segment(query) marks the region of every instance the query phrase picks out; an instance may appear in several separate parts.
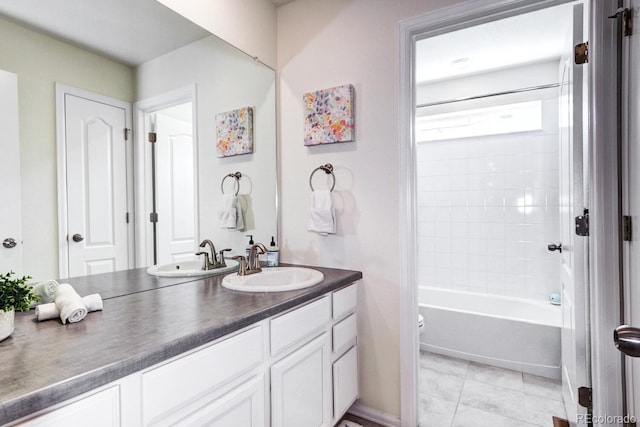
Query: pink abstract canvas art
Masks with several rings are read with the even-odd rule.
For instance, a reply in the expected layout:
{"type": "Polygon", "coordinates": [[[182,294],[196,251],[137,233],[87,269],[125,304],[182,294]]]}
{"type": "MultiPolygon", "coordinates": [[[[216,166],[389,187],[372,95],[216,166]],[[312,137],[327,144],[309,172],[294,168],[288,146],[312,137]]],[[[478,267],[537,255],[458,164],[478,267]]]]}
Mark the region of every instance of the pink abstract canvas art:
{"type": "Polygon", "coordinates": [[[353,109],[354,87],[349,84],[303,94],[304,108],[304,144],[306,146],[354,141],[354,122],[353,109]]]}
{"type": "Polygon", "coordinates": [[[216,114],[216,133],[218,157],[225,157],[251,153],[253,152],[253,111],[252,107],[245,107],[226,112],[216,114]]]}

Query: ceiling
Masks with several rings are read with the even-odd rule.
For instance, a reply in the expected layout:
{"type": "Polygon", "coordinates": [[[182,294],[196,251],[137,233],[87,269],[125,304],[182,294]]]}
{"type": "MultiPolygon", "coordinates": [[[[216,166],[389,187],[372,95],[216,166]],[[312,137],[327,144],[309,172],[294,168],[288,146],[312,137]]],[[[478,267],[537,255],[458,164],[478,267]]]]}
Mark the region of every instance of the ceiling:
{"type": "Polygon", "coordinates": [[[543,9],[538,11],[512,17],[421,40],[416,43],[416,82],[420,84],[512,67],[520,64],[538,62],[560,57],[563,44],[569,27],[572,4],[543,9]]]}
{"type": "Polygon", "coordinates": [[[135,66],[211,34],[154,0],[0,0],[0,14],[29,27],[98,53],[130,66],[135,66]]]}

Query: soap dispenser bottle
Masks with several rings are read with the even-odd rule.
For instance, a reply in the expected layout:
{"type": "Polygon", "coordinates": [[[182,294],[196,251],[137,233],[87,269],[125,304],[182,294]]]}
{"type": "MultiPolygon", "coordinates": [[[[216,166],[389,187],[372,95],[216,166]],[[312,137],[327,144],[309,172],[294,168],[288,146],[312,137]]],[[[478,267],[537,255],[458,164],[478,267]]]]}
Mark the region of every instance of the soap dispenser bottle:
{"type": "Polygon", "coordinates": [[[253,235],[247,235],[245,236],[250,238],[249,239],[248,245],[246,248],[246,255],[247,261],[251,250],[251,248],[254,244],[253,235]]]}
{"type": "Polygon", "coordinates": [[[275,267],[279,265],[279,250],[278,246],[277,246],[273,236],[272,237],[267,253],[267,266],[270,267],[275,267]]]}

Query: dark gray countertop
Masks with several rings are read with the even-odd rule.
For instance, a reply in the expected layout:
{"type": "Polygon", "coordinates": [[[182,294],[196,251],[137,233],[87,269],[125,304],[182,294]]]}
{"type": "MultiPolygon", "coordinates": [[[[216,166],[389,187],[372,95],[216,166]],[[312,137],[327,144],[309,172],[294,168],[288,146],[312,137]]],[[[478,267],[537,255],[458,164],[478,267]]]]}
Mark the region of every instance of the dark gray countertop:
{"type": "Polygon", "coordinates": [[[146,274],[145,268],[62,280],[73,285],[80,296],[99,292],[104,300],[104,311],[90,313],[82,322],[62,325],[59,319],[37,323],[33,310],[16,314],[15,330],[13,335],[0,343],[0,425],[23,417],[185,352],[256,322],[284,311],[362,278],[362,272],[312,267],[324,273],[324,282],[309,288],[295,291],[266,293],[247,293],[228,290],[220,285],[222,275],[203,278],[159,278],[146,274]]]}

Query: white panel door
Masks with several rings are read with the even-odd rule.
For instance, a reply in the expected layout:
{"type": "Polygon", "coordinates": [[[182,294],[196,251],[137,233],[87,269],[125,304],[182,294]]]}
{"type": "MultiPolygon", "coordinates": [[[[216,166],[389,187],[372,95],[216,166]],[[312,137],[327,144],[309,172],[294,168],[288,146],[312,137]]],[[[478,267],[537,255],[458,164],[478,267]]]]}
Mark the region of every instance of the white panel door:
{"type": "Polygon", "coordinates": [[[69,273],[71,277],[128,269],[127,190],[127,164],[125,140],[126,110],[121,107],[95,101],[66,93],[65,99],[66,162],[67,166],[67,202],[69,273]]]}
{"type": "Polygon", "coordinates": [[[564,48],[565,56],[561,59],[560,70],[561,84],[560,93],[560,226],[562,250],[559,254],[562,260],[561,275],[562,309],[562,371],[563,397],[569,421],[575,423],[578,413],[586,414],[586,409],[578,405],[578,387],[590,385],[587,362],[587,330],[586,267],[587,238],[575,235],[575,217],[582,215],[585,207],[583,165],[583,148],[586,144],[583,139],[583,73],[585,65],[575,65],[573,55],[573,47],[583,41],[583,5],[575,5],[572,26],[564,48]]]}
{"type": "MultiPolygon", "coordinates": [[[[628,59],[625,79],[628,85],[626,98],[628,131],[627,142],[628,151],[626,164],[627,186],[625,197],[628,203],[627,214],[631,216],[633,222],[632,239],[625,247],[626,251],[626,271],[628,275],[625,298],[625,321],[631,326],[640,328],[640,246],[640,232],[638,226],[640,222],[640,161],[640,85],[637,78],[640,73],[640,34],[637,30],[624,39],[628,42],[628,59]]],[[[626,357],[627,377],[627,397],[628,415],[640,417],[640,358],[626,357]]],[[[640,0],[630,0],[625,6],[635,12],[635,20],[640,9],[640,0]]]]}
{"type": "MultiPolygon", "coordinates": [[[[177,118],[170,114],[166,114],[162,111],[156,113],[157,126],[156,159],[156,182],[158,219],[157,232],[158,264],[186,259],[194,258],[196,243],[195,228],[195,185],[194,152],[191,115],[191,103],[187,103],[182,110],[187,112],[186,116],[177,118]]],[[[166,111],[174,111],[175,107],[166,111]]]]}
{"type": "Polygon", "coordinates": [[[2,179],[0,179],[0,273],[6,273],[12,270],[19,275],[23,275],[22,266],[22,241],[21,218],[19,122],[18,111],[18,96],[17,75],[0,69],[0,158],[2,170],[2,179]]]}

